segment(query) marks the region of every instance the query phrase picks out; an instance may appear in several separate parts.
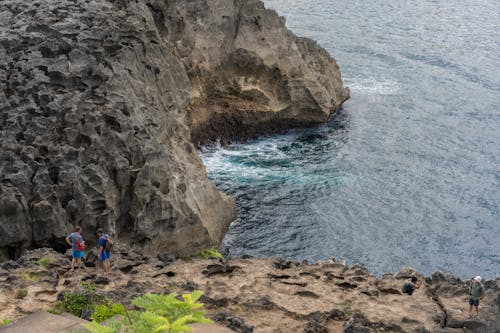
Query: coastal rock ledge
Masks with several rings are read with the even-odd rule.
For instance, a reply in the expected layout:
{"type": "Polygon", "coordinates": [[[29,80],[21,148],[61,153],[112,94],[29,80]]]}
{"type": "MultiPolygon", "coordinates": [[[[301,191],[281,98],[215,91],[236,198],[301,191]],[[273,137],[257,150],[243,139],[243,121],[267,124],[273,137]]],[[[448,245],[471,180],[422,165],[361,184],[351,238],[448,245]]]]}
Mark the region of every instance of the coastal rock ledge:
{"type": "MultiPolygon", "coordinates": [[[[468,319],[468,282],[448,273],[435,272],[410,296],[401,292],[402,285],[412,275],[422,277],[417,271],[407,268],[395,274],[386,274],[380,278],[370,275],[366,267],[360,264],[349,266],[331,260],[312,264],[275,258],[259,259],[250,257],[228,259],[177,259],[167,254],[144,256],[118,244],[113,250],[111,275],[103,277],[101,268],[88,267],[84,270],[69,272],[70,253],[63,255],[50,249],[38,249],[28,252],[16,261],[9,261],[0,264],[0,321],[6,319],[15,320],[29,313],[52,310],[58,300],[62,300],[66,292],[79,292],[91,299],[88,287],[95,286],[100,296],[94,299],[106,298],[131,308],[130,300],[145,293],[170,293],[185,294],[199,289],[204,293],[201,299],[208,317],[217,323],[239,333],[482,333],[500,333],[500,279],[484,281],[485,294],[481,302],[480,318],[468,319]],[[20,290],[24,293],[19,297],[20,290]]],[[[92,311],[82,311],[82,317],[88,320],[92,311]]]]}
{"type": "Polygon", "coordinates": [[[75,225],[82,225],[84,238],[93,239],[95,227],[103,227],[123,242],[149,253],[167,251],[176,255],[187,255],[219,244],[235,214],[234,200],[218,191],[208,179],[194,146],[217,141],[228,142],[282,130],[294,126],[308,126],[324,122],[349,96],[349,90],[343,87],[338,67],[328,53],[311,40],[294,36],[285,26],[283,19],[256,0],[177,1],[173,0],[104,0],[2,0],[0,6],[0,259],[17,258],[25,249],[46,246],[64,252],[64,238],[75,225]]]}

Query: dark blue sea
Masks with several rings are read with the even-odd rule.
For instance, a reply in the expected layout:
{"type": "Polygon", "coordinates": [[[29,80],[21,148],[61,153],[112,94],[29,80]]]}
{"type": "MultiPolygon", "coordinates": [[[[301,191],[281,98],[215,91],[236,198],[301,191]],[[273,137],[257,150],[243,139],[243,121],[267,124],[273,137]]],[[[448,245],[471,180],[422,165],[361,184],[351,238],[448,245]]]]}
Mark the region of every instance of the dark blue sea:
{"type": "Polygon", "coordinates": [[[260,257],[279,256],[301,260],[317,261],[334,257],[351,265],[360,262],[366,264],[371,272],[378,275],[410,266],[428,275],[437,270],[453,272],[463,279],[478,275],[488,278],[500,277],[500,2],[496,0],[404,0],[341,1],[325,0],[265,0],[266,5],[286,18],[287,26],[298,35],[314,38],[338,61],[345,85],[351,88],[351,98],[330,122],[318,128],[291,131],[284,135],[272,136],[242,144],[205,149],[201,153],[210,177],[220,189],[236,198],[239,215],[224,240],[221,250],[232,257],[247,254],[260,257]]]}

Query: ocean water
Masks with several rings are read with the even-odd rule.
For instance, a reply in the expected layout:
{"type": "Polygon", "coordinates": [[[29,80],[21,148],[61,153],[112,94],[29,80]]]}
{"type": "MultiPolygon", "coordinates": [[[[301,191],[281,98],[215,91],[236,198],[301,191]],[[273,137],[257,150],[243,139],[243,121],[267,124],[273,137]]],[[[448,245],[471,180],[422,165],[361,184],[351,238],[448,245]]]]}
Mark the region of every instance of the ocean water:
{"type": "Polygon", "coordinates": [[[329,123],[314,129],[293,130],[289,133],[225,147],[207,148],[200,152],[211,178],[221,190],[237,198],[238,215],[220,249],[229,256],[248,254],[260,257],[279,256],[301,260],[316,261],[334,257],[351,265],[361,261],[375,274],[398,271],[404,267],[413,267],[427,275],[437,270],[449,271],[463,278],[479,275],[489,278],[500,276],[500,5],[499,0],[408,0],[402,1],[265,0],[266,6],[274,9],[287,20],[287,26],[298,35],[314,38],[338,61],[345,85],[351,88],[351,98],[329,123]]]}

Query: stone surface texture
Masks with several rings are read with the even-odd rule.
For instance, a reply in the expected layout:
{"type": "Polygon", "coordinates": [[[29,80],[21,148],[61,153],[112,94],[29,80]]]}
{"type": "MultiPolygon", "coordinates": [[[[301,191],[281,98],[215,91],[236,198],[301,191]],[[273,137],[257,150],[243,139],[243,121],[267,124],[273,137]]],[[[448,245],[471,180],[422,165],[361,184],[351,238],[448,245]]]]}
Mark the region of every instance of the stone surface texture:
{"type": "Polygon", "coordinates": [[[186,66],[192,85],[193,99],[189,107],[188,122],[192,130],[192,140],[197,145],[220,141],[224,143],[250,138],[266,133],[278,132],[291,127],[315,125],[326,121],[342,104],[349,96],[349,89],[343,87],[338,66],[326,51],[310,39],[297,37],[286,28],[284,19],[272,10],[267,10],[261,1],[254,0],[242,1],[198,1],[189,2],[177,1],[159,1],[157,9],[166,19],[175,16],[178,20],[164,19],[168,36],[175,48],[175,52],[186,66]]]}
{"type": "Polygon", "coordinates": [[[215,259],[180,260],[168,255],[146,256],[117,245],[112,257],[112,270],[109,276],[102,276],[102,268],[89,268],[71,273],[69,253],[65,256],[50,249],[39,249],[29,252],[16,262],[11,261],[0,264],[0,321],[4,319],[14,320],[28,313],[51,309],[56,301],[67,291],[85,291],[82,281],[89,285],[95,285],[98,293],[111,300],[132,307],[129,300],[148,292],[185,294],[197,289],[204,292],[201,301],[208,317],[235,332],[246,333],[336,332],[397,333],[496,333],[500,331],[500,279],[484,281],[485,295],[480,304],[481,318],[468,319],[468,282],[448,273],[437,272],[425,279],[421,287],[411,295],[401,293],[402,284],[412,275],[422,277],[414,269],[405,269],[398,273],[375,277],[362,265],[347,266],[333,261],[310,264],[274,258],[267,259],[247,258],[225,260],[215,259]],[[28,295],[21,299],[15,297],[21,287],[25,289],[28,295]],[[39,264],[44,257],[45,266],[39,264]]]}
{"type": "Polygon", "coordinates": [[[207,178],[205,169],[193,145],[246,138],[294,126],[307,126],[327,120],[348,96],[348,89],[343,87],[337,65],[324,50],[311,40],[297,37],[287,30],[282,19],[273,11],[266,10],[260,1],[218,0],[213,1],[133,0],[92,0],[2,0],[0,4],[0,259],[15,258],[25,249],[47,245],[64,251],[64,239],[76,224],[82,226],[84,238],[94,243],[94,229],[101,227],[118,238],[148,253],[167,251],[179,255],[195,253],[204,248],[218,245],[235,215],[234,200],[218,191],[207,178]]]}

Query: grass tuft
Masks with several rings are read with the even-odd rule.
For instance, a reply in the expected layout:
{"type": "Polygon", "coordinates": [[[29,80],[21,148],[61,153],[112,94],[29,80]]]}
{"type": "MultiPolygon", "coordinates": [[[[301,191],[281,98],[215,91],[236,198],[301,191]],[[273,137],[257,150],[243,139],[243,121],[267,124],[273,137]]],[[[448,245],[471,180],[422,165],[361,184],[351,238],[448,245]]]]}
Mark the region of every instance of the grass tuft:
{"type": "Polygon", "coordinates": [[[50,258],[46,257],[41,257],[37,262],[38,265],[45,268],[49,268],[48,267],[52,262],[52,260],[50,258]]]}
{"type": "Polygon", "coordinates": [[[9,319],[5,319],[1,321],[0,322],[0,327],[4,326],[12,322],[13,321],[9,319]]]}
{"type": "Polygon", "coordinates": [[[17,290],[16,297],[18,299],[23,299],[27,296],[28,292],[27,292],[26,288],[20,288],[17,290]]]}

